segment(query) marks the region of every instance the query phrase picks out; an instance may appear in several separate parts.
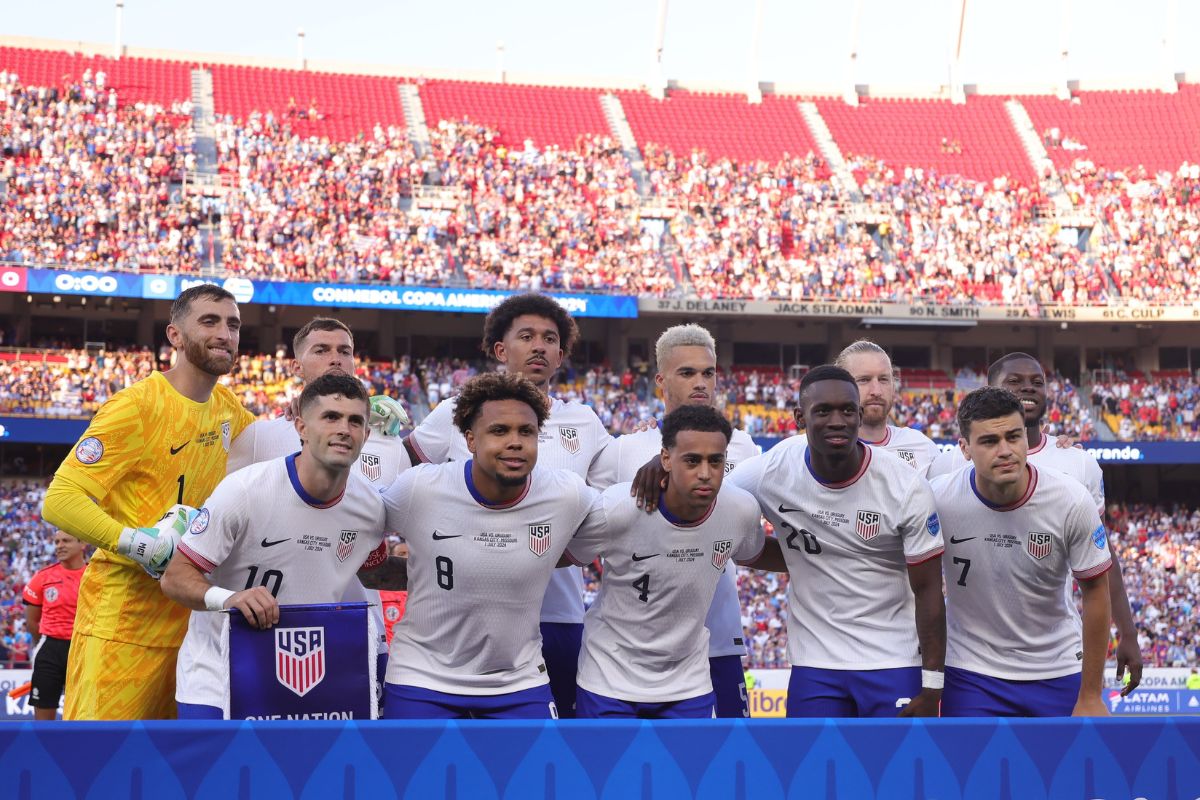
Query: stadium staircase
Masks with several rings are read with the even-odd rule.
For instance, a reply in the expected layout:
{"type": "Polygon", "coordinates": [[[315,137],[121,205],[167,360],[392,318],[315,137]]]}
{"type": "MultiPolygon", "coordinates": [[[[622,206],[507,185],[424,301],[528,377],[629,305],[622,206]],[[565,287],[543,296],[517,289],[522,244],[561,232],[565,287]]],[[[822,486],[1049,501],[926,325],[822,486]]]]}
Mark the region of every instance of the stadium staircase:
{"type": "Polygon", "coordinates": [[[402,83],[397,86],[409,139],[419,157],[423,156],[430,150],[430,143],[429,132],[425,114],[418,87],[410,83],[402,83]]]}
{"type": "MultiPolygon", "coordinates": [[[[212,73],[206,68],[193,68],[191,72],[192,119],[194,135],[192,148],[195,156],[195,170],[186,177],[202,194],[214,194],[220,183],[217,152],[215,140],[215,112],[213,78],[212,73]]],[[[211,216],[198,227],[201,243],[200,262],[200,274],[210,277],[216,277],[222,272],[223,244],[218,225],[211,216]]]]}
{"type": "Polygon", "coordinates": [[[1020,101],[1014,98],[1005,101],[1005,108],[1033,169],[1038,178],[1043,194],[1052,200],[1057,211],[1061,213],[1069,213],[1073,207],[1052,160],[1028,113],[1020,101]]]}
{"type": "Polygon", "coordinates": [[[831,133],[815,103],[807,101],[798,102],[798,108],[807,125],[814,140],[833,173],[832,180],[842,193],[855,203],[862,203],[864,198],[859,184],[831,133]]]}
{"type": "Polygon", "coordinates": [[[630,126],[620,99],[612,93],[603,93],[598,97],[611,132],[619,141],[624,155],[630,164],[631,172],[637,186],[639,195],[644,198],[648,195],[649,187],[643,156],[630,126]]]}
{"type": "Polygon", "coordinates": [[[208,69],[196,68],[191,71],[192,120],[194,133],[193,152],[196,157],[197,173],[217,175],[218,163],[216,148],[214,124],[215,118],[212,74],[208,69]]]}

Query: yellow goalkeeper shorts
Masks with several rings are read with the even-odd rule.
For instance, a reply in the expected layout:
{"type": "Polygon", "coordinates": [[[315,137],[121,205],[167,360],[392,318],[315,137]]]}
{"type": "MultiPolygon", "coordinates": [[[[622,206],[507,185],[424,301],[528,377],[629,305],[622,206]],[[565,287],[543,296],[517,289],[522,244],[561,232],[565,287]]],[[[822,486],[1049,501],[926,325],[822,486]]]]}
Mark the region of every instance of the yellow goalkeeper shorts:
{"type": "Polygon", "coordinates": [[[68,660],[64,707],[64,720],[130,720],[175,719],[177,715],[175,699],[177,648],[150,647],[93,637],[76,632],[72,639],[68,660]]]}

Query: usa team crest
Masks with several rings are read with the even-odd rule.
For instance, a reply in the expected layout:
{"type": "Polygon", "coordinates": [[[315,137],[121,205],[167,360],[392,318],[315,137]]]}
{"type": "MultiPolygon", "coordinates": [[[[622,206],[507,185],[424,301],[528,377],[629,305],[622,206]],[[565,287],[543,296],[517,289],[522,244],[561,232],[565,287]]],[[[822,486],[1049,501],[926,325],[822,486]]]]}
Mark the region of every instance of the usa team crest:
{"type": "Polygon", "coordinates": [[[229,452],[231,444],[231,421],[223,421],[221,424],[221,430],[222,444],[225,451],[227,454],[229,452]]]}
{"type": "Polygon", "coordinates": [[[580,451],[581,445],[578,429],[574,427],[560,427],[559,432],[559,436],[560,442],[565,450],[574,455],[580,451]]]}
{"type": "Polygon", "coordinates": [[[363,475],[369,480],[373,482],[378,481],[381,476],[381,460],[379,456],[374,454],[362,453],[360,457],[360,468],[363,475]]]}
{"type": "Polygon", "coordinates": [[[881,513],[874,511],[858,510],[856,520],[856,532],[864,541],[868,541],[874,538],[880,532],[881,520],[881,513]]]}
{"type": "Polygon", "coordinates": [[[720,540],[713,543],[711,563],[713,567],[719,571],[723,570],[730,557],[732,550],[732,540],[720,540]]]}
{"type": "Polygon", "coordinates": [[[912,450],[904,449],[898,449],[893,452],[911,466],[916,467],[916,462],[915,454],[912,450]]]}
{"type": "Polygon", "coordinates": [[[336,556],[340,562],[344,562],[348,558],[352,551],[358,534],[357,530],[342,530],[340,533],[339,543],[336,549],[336,556]]]}
{"type": "Polygon", "coordinates": [[[1036,560],[1040,560],[1051,554],[1052,549],[1052,537],[1050,533],[1034,532],[1029,532],[1027,542],[1027,552],[1036,560]]]}
{"type": "Polygon", "coordinates": [[[528,526],[529,538],[529,548],[536,556],[541,557],[548,551],[551,543],[551,526],[548,522],[539,524],[531,524],[528,526]]]}
{"type": "Polygon", "coordinates": [[[325,676],[325,639],[323,627],[307,628],[276,628],[275,633],[276,657],[276,675],[278,682],[300,697],[304,696],[322,681],[325,676]]]}

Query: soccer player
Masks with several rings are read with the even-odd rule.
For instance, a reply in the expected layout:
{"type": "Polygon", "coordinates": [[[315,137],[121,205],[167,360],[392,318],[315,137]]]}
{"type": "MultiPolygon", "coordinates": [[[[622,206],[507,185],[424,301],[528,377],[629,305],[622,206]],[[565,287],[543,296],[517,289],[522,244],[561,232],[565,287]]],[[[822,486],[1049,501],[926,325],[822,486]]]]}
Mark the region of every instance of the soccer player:
{"type": "Polygon", "coordinates": [[[84,556],[86,544],[62,530],[55,532],[54,543],[57,562],[37,572],[25,587],[22,594],[27,628],[35,644],[32,655],[33,666],[29,705],[34,706],[35,720],[55,720],[65,684],[68,657],[76,613],[79,584],[86,566],[84,556]]]}
{"type": "MultiPolygon", "coordinates": [[[[305,383],[321,375],[335,373],[353,376],[356,368],[353,333],[345,324],[334,318],[315,317],[298,330],[293,339],[293,374],[305,383]]],[[[371,426],[383,435],[368,438],[363,447],[358,466],[358,473],[378,490],[386,488],[410,463],[403,440],[394,434],[396,425],[407,424],[407,415],[396,401],[384,395],[371,396],[371,426]],[[387,435],[390,426],[392,435],[387,435]]],[[[248,465],[289,455],[299,450],[299,438],[292,420],[281,417],[255,422],[235,441],[229,455],[227,472],[231,473],[248,465]]]]}
{"type": "Polygon", "coordinates": [[[960,447],[972,466],[935,479],[933,488],[947,541],[947,659],[942,711],[944,716],[1107,716],[1100,693],[1108,639],[1109,609],[1107,574],[1112,564],[1105,534],[1092,498],[1084,487],[1062,473],[1028,464],[1024,403],[1006,389],[987,387],[969,393],[958,406],[960,447]],[[1071,579],[1078,582],[1083,596],[1083,629],[1071,598],[1071,579]]]}
{"type": "MultiPolygon", "coordinates": [[[[708,635],[710,676],[716,703],[716,716],[732,718],[749,717],[749,709],[742,660],[746,652],[736,580],[736,565],[728,565],[722,571],[705,623],[708,635]]],[[[655,377],[667,414],[689,405],[711,407],[716,399],[716,344],[710,332],[697,324],[670,327],[659,336],[655,350],[658,371],[655,377]]],[[[603,490],[618,482],[634,481],[639,469],[649,462],[655,466],[649,480],[636,482],[645,485],[649,511],[658,509],[658,488],[664,476],[660,457],[663,449],[662,431],[656,427],[643,431],[618,437],[599,457],[590,477],[590,485],[603,490]]],[[[744,431],[732,430],[723,469],[728,472],[738,464],[759,454],[760,449],[744,431]]]]}
{"type": "Polygon", "coordinates": [[[894,405],[899,384],[894,367],[886,351],[877,344],[867,339],[860,339],[844,348],[834,363],[851,374],[859,387],[862,413],[859,435],[866,444],[891,452],[914,467],[924,476],[940,453],[937,445],[924,434],[911,428],[893,426],[888,421],[894,405]]]}
{"type": "MultiPolygon", "coordinates": [[[[305,383],[325,374],[355,375],[354,335],[345,324],[335,318],[315,317],[297,331],[293,339],[293,373],[305,383]]],[[[410,463],[403,441],[396,433],[408,420],[407,414],[397,401],[384,395],[375,395],[370,398],[371,409],[370,426],[380,434],[367,438],[361,449],[356,474],[378,491],[387,487],[410,463]]],[[[235,441],[230,453],[228,469],[231,473],[253,463],[285,457],[302,449],[294,421],[285,417],[256,421],[235,441]]],[[[382,601],[378,593],[353,580],[347,588],[346,602],[367,602],[378,633],[379,675],[385,670],[387,649],[382,601]]]]}
{"type": "Polygon", "coordinates": [[[176,366],[166,372],[156,373],[111,397],[100,409],[75,447],[59,468],[45,496],[43,515],[47,521],[98,548],[80,584],[78,613],[69,658],[64,717],[68,719],[151,719],[175,717],[175,657],[187,626],[187,610],[163,597],[156,579],[167,566],[187,520],[177,515],[163,524],[154,525],[174,503],[198,508],[221,480],[231,444],[253,420],[229,389],[216,383],[235,363],[241,324],[238,308],[230,292],[207,283],[182,291],[172,306],[167,335],[177,354],[176,366]]]}
{"type": "MultiPolygon", "coordinates": [[[[1085,487],[1093,498],[1099,517],[1103,521],[1106,509],[1102,471],[1094,456],[1079,447],[1051,446],[1049,438],[1041,428],[1047,405],[1046,378],[1041,364],[1031,355],[1015,352],[1001,357],[988,368],[988,381],[990,386],[1008,389],[1017,396],[1022,405],[1028,446],[1027,461],[1041,469],[1053,469],[1069,476],[1085,487]]],[[[1123,685],[1122,696],[1129,695],[1140,683],[1143,667],[1136,628],[1124,583],[1121,565],[1115,548],[1110,541],[1110,553],[1114,569],[1108,580],[1113,621],[1118,633],[1118,644],[1116,649],[1117,679],[1121,683],[1128,669],[1130,680],[1123,685]]],[[[941,455],[929,472],[931,477],[950,473],[966,466],[967,460],[962,451],[956,448],[941,455]]]]}
{"type": "Polygon", "coordinates": [[[943,544],[933,497],[923,477],[898,457],[863,444],[858,438],[861,409],[857,384],[847,371],[828,364],[811,370],[801,381],[797,418],[807,429],[807,441],[787,440],[735,469],[726,480],[752,494],[779,535],[790,574],[787,623],[789,658],[792,664],[787,710],[789,717],[869,717],[900,716],[937,716],[940,701],[945,642],[945,609],[942,592],[941,559],[943,544]]]}
{"type": "MultiPolygon", "coordinates": [[[[631,495],[631,484],[619,483],[607,489],[566,551],[567,558],[580,565],[602,556],[606,567],[599,595],[587,613],[578,677],[578,718],[710,718],[716,711],[709,662],[709,634],[704,621],[728,562],[749,563],[756,561],[766,546],[757,503],[746,491],[722,485],[732,430],[729,422],[709,405],[684,404],[664,417],[661,430],[661,458],[669,479],[652,516],[641,512],[631,495]]],[[[783,568],[778,541],[772,538],[775,560],[783,568]]]]}
{"type": "Polygon", "coordinates": [[[228,701],[228,654],[222,644],[222,619],[215,612],[236,607],[253,627],[268,628],[279,621],[279,605],[339,602],[350,583],[360,580],[375,587],[403,575],[403,560],[390,561],[383,540],[383,503],[368,483],[350,477],[368,435],[369,399],[359,380],[346,374],[330,373],[310,381],[303,391],[295,427],[303,446],[298,453],[252,465],[229,475],[206,502],[178,547],[183,558],[173,559],[161,581],[164,594],[193,611],[178,660],[177,697],[180,718],[221,719],[228,701]]]}
{"type": "MultiPolygon", "coordinates": [[[[539,436],[539,462],[544,468],[568,470],[587,480],[598,456],[613,440],[592,409],[577,402],[565,402],[549,395],[551,381],[578,338],[578,329],[572,317],[552,298],[537,294],[521,294],[507,298],[492,310],[485,319],[482,350],[509,371],[527,378],[541,391],[549,414],[539,436]]],[[[574,565],[553,574],[543,602],[540,617],[544,656],[559,713],[564,717],[574,716],[575,682],[584,617],[582,572],[574,565]]],[[[406,440],[413,463],[427,462],[464,461],[471,457],[464,436],[455,425],[456,401],[452,399],[439,404],[406,440]]]]}
{"type": "Polygon", "coordinates": [[[545,447],[538,439],[549,412],[543,391],[516,373],[489,373],[473,378],[463,386],[454,408],[454,421],[465,440],[469,457],[466,461],[416,466],[402,474],[384,493],[388,529],[400,531],[409,547],[409,601],[403,618],[394,628],[386,679],[384,710],[386,718],[474,718],[545,719],[558,716],[547,678],[538,621],[539,610],[555,567],[570,540],[584,520],[597,494],[576,474],[568,470],[536,468],[545,447]]]}

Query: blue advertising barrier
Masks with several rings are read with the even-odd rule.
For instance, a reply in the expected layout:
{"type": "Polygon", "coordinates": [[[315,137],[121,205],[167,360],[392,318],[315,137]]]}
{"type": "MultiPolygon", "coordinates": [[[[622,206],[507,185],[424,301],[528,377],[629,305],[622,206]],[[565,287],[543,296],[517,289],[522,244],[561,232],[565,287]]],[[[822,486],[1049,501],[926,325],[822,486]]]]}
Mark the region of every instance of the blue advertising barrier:
{"type": "Polygon", "coordinates": [[[903,721],[835,720],[628,722],[356,722],[20,723],[0,725],[0,774],[5,775],[5,796],[19,798],[152,797],[156,800],[227,798],[496,798],[748,798],[755,800],[794,798],[976,798],[1191,798],[1200,795],[1200,720],[959,720],[903,721]]]}
{"type": "MultiPolygon", "coordinates": [[[[267,281],[236,277],[213,281],[176,275],[78,271],[29,268],[19,270],[19,279],[0,287],[0,291],[21,291],[30,293],[159,299],[169,300],[190,286],[208,282],[218,283],[235,295],[239,303],[358,308],[386,308],[399,310],[484,313],[515,292],[435,287],[267,281]]],[[[579,317],[634,318],[638,316],[637,297],[597,294],[548,293],[574,315],[579,317]]]]}
{"type": "Polygon", "coordinates": [[[90,420],[62,419],[31,417],[0,417],[0,443],[74,444],[82,435],[90,420]]]}

